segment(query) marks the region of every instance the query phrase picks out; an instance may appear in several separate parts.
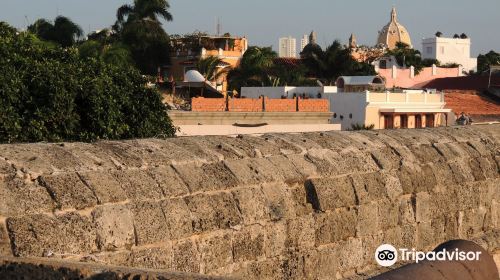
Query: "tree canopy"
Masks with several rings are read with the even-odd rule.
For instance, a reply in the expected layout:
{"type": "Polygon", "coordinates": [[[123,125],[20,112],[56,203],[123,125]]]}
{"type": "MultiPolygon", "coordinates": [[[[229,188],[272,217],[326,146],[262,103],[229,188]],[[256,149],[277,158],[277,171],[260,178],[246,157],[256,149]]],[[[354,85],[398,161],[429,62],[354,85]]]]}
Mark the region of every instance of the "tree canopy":
{"type": "Polygon", "coordinates": [[[491,50],[491,51],[485,54],[480,54],[478,57],[478,73],[482,73],[488,71],[489,71],[491,65],[500,65],[500,53],[494,52],[496,51],[491,50]]]}
{"type": "Polygon", "coordinates": [[[41,39],[54,42],[64,47],[68,47],[73,45],[79,37],[83,35],[82,29],[75,23],[68,18],[63,16],[57,16],[53,23],[44,19],[39,19],[33,24],[27,27],[29,31],[36,35],[41,39]]]}
{"type": "Polygon", "coordinates": [[[29,33],[21,33],[4,23],[0,23],[0,142],[67,141],[89,141],[99,139],[118,139],[161,136],[174,136],[175,130],[167,114],[166,108],[161,102],[159,93],[154,89],[146,87],[146,81],[134,67],[118,66],[93,57],[81,57],[76,48],[62,48],[58,46],[48,45],[29,33]]]}
{"type": "Polygon", "coordinates": [[[134,5],[123,5],[117,11],[117,20],[113,28],[117,33],[120,39],[129,49],[137,67],[145,74],[153,75],[157,74],[158,67],[169,63],[169,52],[170,48],[169,37],[163,28],[160,19],[171,21],[173,18],[169,11],[170,6],[167,0],[134,0],[134,5]]]}
{"type": "MultiPolygon", "coordinates": [[[[399,65],[404,67],[408,67],[413,66],[415,71],[415,75],[418,75],[424,66],[422,60],[420,51],[417,50],[410,47],[409,45],[402,42],[396,43],[396,48],[387,52],[387,55],[394,56],[399,65]]],[[[430,63],[427,60],[426,63],[430,63]]]]}

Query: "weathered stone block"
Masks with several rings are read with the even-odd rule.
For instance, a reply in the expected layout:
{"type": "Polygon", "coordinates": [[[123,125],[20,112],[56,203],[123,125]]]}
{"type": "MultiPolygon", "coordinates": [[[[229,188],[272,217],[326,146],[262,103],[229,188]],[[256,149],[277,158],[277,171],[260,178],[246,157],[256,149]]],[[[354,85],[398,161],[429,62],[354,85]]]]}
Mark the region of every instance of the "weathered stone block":
{"type": "Polygon", "coordinates": [[[418,192],[432,191],[437,183],[437,181],[431,166],[427,165],[423,165],[421,166],[407,167],[403,167],[399,170],[398,174],[404,194],[410,194],[418,192]]]}
{"type": "Polygon", "coordinates": [[[259,165],[258,162],[266,162],[270,166],[271,166],[270,162],[264,159],[242,159],[240,160],[228,160],[224,161],[225,166],[233,173],[240,183],[244,185],[250,185],[273,180],[272,169],[265,170],[265,166],[259,165]]]}
{"type": "Polygon", "coordinates": [[[134,223],[136,235],[137,245],[141,246],[169,240],[169,233],[165,217],[160,202],[137,202],[131,205],[130,206],[134,219],[134,223]]]}
{"type": "Polygon", "coordinates": [[[0,222],[0,256],[12,256],[12,252],[9,237],[6,228],[5,224],[2,222],[0,222]]]}
{"type": "Polygon", "coordinates": [[[193,227],[194,232],[200,232],[218,229],[226,229],[241,224],[242,220],[241,215],[231,194],[229,193],[220,192],[220,193],[210,195],[202,194],[191,196],[185,198],[187,204],[191,212],[193,227]]]}
{"type": "Polygon", "coordinates": [[[94,223],[96,228],[97,238],[97,244],[100,250],[116,250],[122,248],[130,249],[131,246],[135,244],[134,225],[131,210],[125,205],[104,205],[96,208],[92,213],[94,223]]]}
{"type": "Polygon", "coordinates": [[[415,199],[416,200],[415,215],[416,222],[426,222],[431,220],[432,216],[430,211],[431,209],[431,203],[430,199],[431,199],[430,195],[426,192],[420,192],[422,193],[417,193],[415,199]]]}
{"type": "Polygon", "coordinates": [[[245,224],[254,224],[258,221],[267,219],[269,218],[268,214],[266,210],[266,199],[260,187],[247,187],[249,188],[238,189],[232,191],[233,196],[241,212],[243,220],[245,224]]]}
{"type": "Polygon", "coordinates": [[[338,248],[339,251],[338,254],[339,263],[338,270],[342,272],[346,272],[363,266],[363,260],[364,256],[362,244],[362,240],[359,238],[351,238],[347,240],[340,242],[338,248]]]}
{"type": "Polygon", "coordinates": [[[188,239],[186,240],[182,240],[177,242],[172,245],[172,270],[177,271],[183,272],[200,273],[200,265],[201,259],[200,254],[195,243],[192,240],[188,239]]]}
{"type": "Polygon", "coordinates": [[[446,161],[453,160],[457,158],[464,157],[468,155],[469,154],[460,147],[460,146],[455,143],[434,143],[433,146],[444,158],[446,161]]]}
{"type": "Polygon", "coordinates": [[[65,174],[41,176],[39,179],[42,185],[45,186],[58,205],[59,208],[64,209],[72,208],[81,209],[94,206],[97,204],[97,199],[89,188],[84,184],[76,173],[63,173],[65,174]]]}
{"type": "Polygon", "coordinates": [[[315,222],[316,246],[327,244],[334,243],[340,240],[344,240],[350,237],[356,236],[356,228],[357,224],[356,222],[357,218],[355,210],[346,208],[344,209],[339,209],[333,212],[321,213],[316,214],[315,217],[316,221],[315,222]]]}
{"type": "Polygon", "coordinates": [[[433,229],[430,221],[425,221],[427,222],[419,222],[417,225],[417,238],[416,242],[418,251],[419,250],[431,250],[436,246],[438,245],[435,240],[434,231],[433,229]]]}
{"type": "Polygon", "coordinates": [[[173,197],[181,196],[185,195],[189,193],[187,186],[183,183],[181,178],[175,173],[174,169],[170,166],[165,166],[157,168],[153,169],[150,169],[149,172],[154,180],[157,182],[164,196],[168,198],[173,197]]]}
{"type": "Polygon", "coordinates": [[[275,221],[292,218],[296,216],[297,212],[295,207],[295,203],[287,185],[283,183],[272,183],[262,185],[262,191],[266,200],[266,206],[265,208],[266,214],[270,220],[275,221]]]}
{"type": "Polygon", "coordinates": [[[286,249],[287,243],[287,226],[285,221],[281,221],[277,222],[268,223],[265,227],[265,236],[264,245],[265,257],[270,258],[277,257],[283,254],[286,249]]]}
{"type": "Polygon", "coordinates": [[[370,203],[361,205],[358,207],[357,232],[356,236],[359,237],[373,235],[377,233],[379,229],[379,212],[377,203],[372,202],[370,203]]]}
{"type": "Polygon", "coordinates": [[[306,177],[302,174],[288,158],[284,156],[275,156],[267,158],[273,166],[273,171],[278,174],[282,177],[284,182],[288,184],[299,183],[303,183],[306,177]]]}
{"type": "Polygon", "coordinates": [[[306,181],[306,186],[308,202],[312,204],[313,208],[320,211],[333,210],[337,208],[347,207],[356,205],[356,197],[351,179],[348,177],[342,177],[333,179],[329,178],[314,179],[306,181]]]}
{"type": "Polygon", "coordinates": [[[386,199],[382,200],[378,201],[378,208],[377,206],[378,214],[377,213],[378,221],[378,230],[384,230],[398,226],[399,216],[399,203],[386,199]]]}
{"type": "Polygon", "coordinates": [[[305,249],[309,249],[315,246],[315,220],[313,215],[308,215],[306,216],[298,217],[297,219],[289,220],[287,222],[287,237],[286,242],[287,248],[294,247],[300,248],[301,250],[305,249]]]}
{"type": "Polygon", "coordinates": [[[317,174],[317,169],[315,165],[307,159],[304,155],[300,154],[296,154],[298,155],[288,155],[286,156],[289,160],[294,165],[298,172],[300,172],[303,178],[306,178],[317,174]]]}
{"type": "Polygon", "coordinates": [[[371,151],[371,154],[373,158],[377,164],[381,169],[387,170],[391,170],[399,168],[401,163],[401,158],[398,154],[397,155],[393,149],[387,147],[385,148],[379,149],[375,149],[371,151]]]}
{"type": "Polygon", "coordinates": [[[61,254],[87,254],[96,251],[97,248],[95,243],[96,237],[95,229],[89,218],[81,216],[73,212],[54,217],[41,214],[12,218],[7,218],[7,226],[12,242],[14,255],[21,257],[38,257],[47,256],[54,254],[57,256],[61,254]]]}
{"type": "Polygon", "coordinates": [[[458,227],[458,233],[460,238],[470,239],[474,236],[476,236],[482,232],[483,232],[483,228],[485,215],[487,210],[483,207],[478,207],[480,208],[467,210],[459,212],[458,227]]]}
{"type": "Polygon", "coordinates": [[[443,156],[440,154],[436,148],[429,144],[424,144],[422,145],[410,145],[409,148],[412,152],[414,156],[418,159],[420,163],[424,164],[444,160],[443,156]]]}
{"type": "Polygon", "coordinates": [[[204,164],[200,166],[199,164],[190,164],[174,165],[175,170],[177,171],[182,179],[187,185],[191,193],[194,193],[202,191],[219,190],[229,189],[234,187],[239,184],[233,173],[221,162],[217,162],[219,163],[204,164]]]}
{"type": "Polygon", "coordinates": [[[462,159],[458,159],[460,160],[453,161],[449,163],[451,171],[452,171],[454,182],[457,184],[461,184],[467,182],[473,182],[475,179],[470,168],[468,164],[468,160],[462,159]]]}
{"type": "Polygon", "coordinates": [[[305,261],[305,275],[304,275],[306,279],[320,279],[324,280],[336,278],[337,272],[339,265],[338,252],[338,248],[334,246],[323,246],[316,251],[312,251],[306,256],[305,261]]]}
{"type": "Polygon", "coordinates": [[[163,196],[162,192],[158,184],[146,171],[142,170],[123,170],[119,171],[116,171],[112,173],[117,179],[119,181],[122,188],[125,192],[128,198],[132,200],[157,199],[161,199],[163,196]]]}
{"type": "Polygon", "coordinates": [[[199,250],[201,258],[200,271],[203,274],[211,274],[220,269],[232,263],[233,259],[231,243],[231,235],[228,233],[218,233],[218,234],[206,236],[202,237],[199,242],[199,250]]]}
{"type": "Polygon", "coordinates": [[[360,267],[364,267],[370,265],[377,265],[374,257],[376,250],[380,245],[385,244],[383,241],[384,236],[382,232],[380,232],[370,236],[366,236],[361,238],[362,244],[363,261],[361,262],[360,267]]]}
{"type": "Polygon", "coordinates": [[[46,188],[39,185],[38,182],[32,183],[25,182],[24,180],[17,178],[13,178],[5,182],[0,179],[0,216],[16,216],[28,214],[52,211],[55,207],[55,203],[50,196],[46,188]]]}
{"type": "Polygon", "coordinates": [[[384,177],[381,173],[370,173],[361,175],[356,174],[352,175],[352,181],[358,202],[358,204],[364,204],[373,201],[385,198],[387,197],[387,190],[385,186],[385,182],[384,177]]]}
{"type": "Polygon", "coordinates": [[[190,236],[192,233],[193,229],[190,211],[184,199],[180,198],[172,198],[160,202],[161,207],[163,212],[165,216],[165,220],[166,228],[168,228],[169,238],[172,239],[178,239],[190,236]]]}
{"type": "Polygon", "coordinates": [[[127,199],[127,195],[120,185],[120,182],[108,171],[90,171],[86,172],[79,172],[80,177],[93,192],[96,196],[100,205],[105,203],[125,201],[127,199]]]}
{"type": "Polygon", "coordinates": [[[163,245],[162,247],[144,248],[135,248],[133,249],[130,257],[131,261],[131,266],[136,267],[155,269],[168,270],[172,270],[172,249],[170,245],[163,245]]]}
{"type": "Polygon", "coordinates": [[[232,239],[232,249],[234,260],[234,262],[238,262],[253,261],[259,258],[264,255],[265,233],[262,226],[255,225],[257,226],[246,227],[239,231],[234,231],[232,239]]]}
{"type": "Polygon", "coordinates": [[[399,225],[407,225],[414,224],[415,222],[415,214],[414,201],[412,196],[410,195],[405,195],[400,198],[399,211],[399,225]]]}

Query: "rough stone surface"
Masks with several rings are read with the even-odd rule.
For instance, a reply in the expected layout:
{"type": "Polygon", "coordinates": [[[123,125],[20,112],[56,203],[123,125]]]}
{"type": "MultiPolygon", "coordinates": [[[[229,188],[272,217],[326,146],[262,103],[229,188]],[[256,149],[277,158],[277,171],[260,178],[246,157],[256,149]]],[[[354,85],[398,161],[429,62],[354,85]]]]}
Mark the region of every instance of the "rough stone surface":
{"type": "MultiPolygon", "coordinates": [[[[428,250],[447,240],[461,238],[476,240],[491,253],[499,255],[500,205],[500,125],[429,129],[289,134],[235,137],[197,137],[162,140],[154,139],[54,144],[0,145],[0,255],[20,257],[45,257],[44,261],[55,264],[61,258],[112,265],[237,277],[241,279],[359,279],[380,271],[373,258],[373,251],[384,242],[400,247],[428,250]]],[[[160,278],[165,279],[206,279],[191,275],[186,278],[160,278]]],[[[141,271],[138,277],[153,275],[151,271],[141,271]]]]}

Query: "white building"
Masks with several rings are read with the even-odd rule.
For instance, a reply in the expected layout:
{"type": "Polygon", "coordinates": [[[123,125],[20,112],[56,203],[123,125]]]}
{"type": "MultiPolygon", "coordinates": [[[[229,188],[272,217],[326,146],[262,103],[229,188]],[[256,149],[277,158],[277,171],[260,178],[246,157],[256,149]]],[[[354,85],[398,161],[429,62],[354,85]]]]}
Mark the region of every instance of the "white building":
{"type": "Polygon", "coordinates": [[[279,57],[281,57],[296,58],[297,54],[296,47],[297,46],[296,39],[290,36],[288,37],[284,37],[279,39],[279,57]]]}
{"type": "Polygon", "coordinates": [[[307,46],[310,42],[309,37],[306,33],[302,38],[300,44],[300,48],[301,52],[302,52],[306,45],[307,46]]]}
{"type": "Polygon", "coordinates": [[[471,70],[477,70],[477,58],[471,58],[471,40],[468,38],[451,38],[436,37],[432,38],[426,38],[422,40],[422,59],[437,59],[441,64],[456,63],[463,66],[464,71],[468,72],[471,70]]]}

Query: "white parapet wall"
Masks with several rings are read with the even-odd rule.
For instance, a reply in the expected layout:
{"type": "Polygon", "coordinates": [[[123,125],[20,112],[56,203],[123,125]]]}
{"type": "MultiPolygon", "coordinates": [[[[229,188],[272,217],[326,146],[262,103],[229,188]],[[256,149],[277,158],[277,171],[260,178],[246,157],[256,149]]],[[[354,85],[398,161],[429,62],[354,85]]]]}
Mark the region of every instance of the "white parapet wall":
{"type": "Polygon", "coordinates": [[[182,125],[178,126],[180,130],[177,134],[177,136],[197,136],[220,135],[224,135],[228,136],[235,135],[261,134],[272,133],[288,133],[311,132],[319,132],[340,130],[340,124],[281,124],[277,125],[266,125],[254,127],[242,127],[231,125],[182,125]]]}
{"type": "Polygon", "coordinates": [[[297,87],[287,86],[285,87],[242,87],[241,92],[241,97],[252,98],[258,98],[261,96],[263,96],[274,99],[285,97],[289,98],[293,98],[295,93],[296,97],[300,97],[304,94],[309,98],[320,98],[326,93],[333,93],[337,92],[337,86],[309,87],[297,87]]]}

